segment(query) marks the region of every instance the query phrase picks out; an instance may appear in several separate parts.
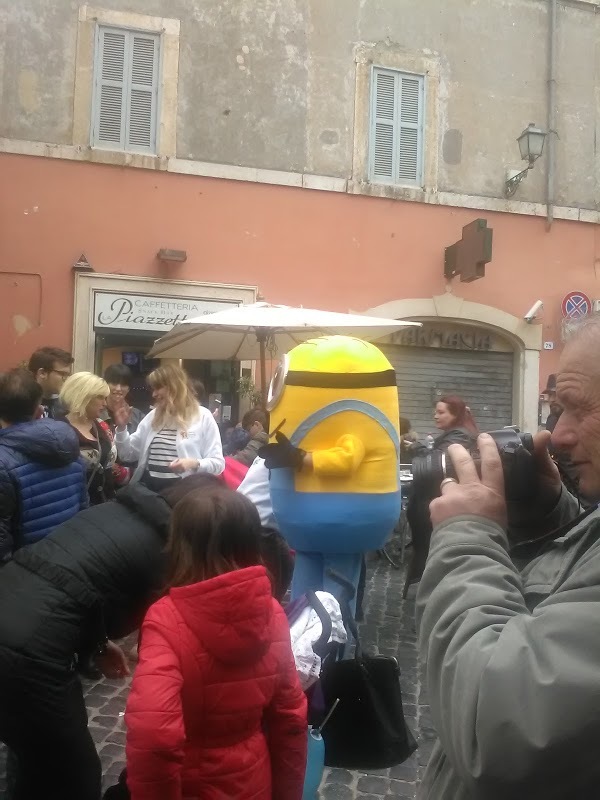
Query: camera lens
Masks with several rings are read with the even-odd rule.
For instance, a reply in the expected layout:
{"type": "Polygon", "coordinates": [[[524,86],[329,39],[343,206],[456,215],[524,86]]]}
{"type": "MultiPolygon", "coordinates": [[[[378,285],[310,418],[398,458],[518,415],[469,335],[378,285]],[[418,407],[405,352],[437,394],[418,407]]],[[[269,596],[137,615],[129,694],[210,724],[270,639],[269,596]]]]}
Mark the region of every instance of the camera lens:
{"type": "Polygon", "coordinates": [[[431,450],[424,455],[417,458],[413,461],[412,469],[413,473],[412,491],[419,494],[434,497],[438,495],[441,482],[446,476],[446,454],[438,450],[431,450]]]}
{"type": "MultiPolygon", "coordinates": [[[[533,458],[533,436],[528,433],[519,434],[513,427],[489,432],[495,442],[501,457],[505,484],[505,495],[507,500],[525,500],[532,496],[535,490],[536,476],[533,458]]],[[[437,450],[433,450],[413,460],[413,474],[412,491],[417,495],[432,498],[439,496],[441,482],[446,477],[457,477],[453,464],[447,454],[437,450]]],[[[480,455],[475,447],[470,452],[479,475],[481,475],[481,466],[480,455]]]]}

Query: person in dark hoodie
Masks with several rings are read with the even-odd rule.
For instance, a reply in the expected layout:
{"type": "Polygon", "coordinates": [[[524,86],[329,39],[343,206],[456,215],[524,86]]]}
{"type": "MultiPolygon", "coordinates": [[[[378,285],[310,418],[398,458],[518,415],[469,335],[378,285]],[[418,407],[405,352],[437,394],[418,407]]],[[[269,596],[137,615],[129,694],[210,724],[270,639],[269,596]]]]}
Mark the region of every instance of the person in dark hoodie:
{"type": "Polygon", "coordinates": [[[49,419],[35,419],[41,412],[42,388],[27,370],[18,367],[0,376],[0,562],[9,559],[13,551],[40,539],[88,505],[84,466],[79,461],[79,445],[75,433],[66,423],[49,419]]]}
{"type": "Polygon", "coordinates": [[[85,659],[91,656],[106,677],[117,679],[129,674],[126,659],[120,648],[111,641],[139,629],[147,607],[157,598],[164,583],[164,553],[171,508],[183,495],[219,483],[216,477],[199,474],[179,481],[160,496],[138,483],[120,490],[115,501],[86,509],[57,528],[49,537],[16,552],[12,560],[0,569],[0,740],[9,747],[15,765],[14,786],[10,800],[99,800],[101,793],[101,766],[88,726],[82,687],[75,670],[76,656],[85,659]]]}

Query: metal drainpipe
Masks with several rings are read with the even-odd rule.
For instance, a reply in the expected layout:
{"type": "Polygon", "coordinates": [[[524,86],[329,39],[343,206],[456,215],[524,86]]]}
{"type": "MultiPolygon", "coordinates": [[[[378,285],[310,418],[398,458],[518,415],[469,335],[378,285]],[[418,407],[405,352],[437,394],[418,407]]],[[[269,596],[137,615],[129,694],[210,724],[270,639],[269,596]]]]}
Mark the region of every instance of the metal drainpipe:
{"type": "Polygon", "coordinates": [[[547,105],[547,156],[548,160],[547,171],[547,230],[550,230],[554,219],[555,185],[556,119],[556,50],[557,28],[557,0],[549,0],[549,33],[548,56],[547,105]]]}

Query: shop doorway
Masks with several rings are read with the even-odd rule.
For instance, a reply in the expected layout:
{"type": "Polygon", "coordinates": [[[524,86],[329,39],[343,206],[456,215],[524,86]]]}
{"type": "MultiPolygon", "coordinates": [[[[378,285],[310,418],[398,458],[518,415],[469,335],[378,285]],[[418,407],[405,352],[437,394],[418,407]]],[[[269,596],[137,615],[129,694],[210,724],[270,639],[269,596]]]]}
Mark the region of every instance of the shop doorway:
{"type": "MultiPolygon", "coordinates": [[[[145,413],[149,412],[152,402],[151,394],[146,381],[148,374],[161,364],[160,359],[149,359],[147,355],[154,343],[156,335],[152,333],[134,333],[126,331],[96,334],[95,361],[95,372],[102,376],[107,366],[118,363],[127,365],[132,373],[132,382],[128,401],[145,413]]],[[[201,399],[202,404],[217,413],[215,417],[218,423],[238,422],[239,405],[237,386],[240,374],[240,362],[232,361],[214,361],[190,360],[183,362],[183,366],[193,380],[200,381],[204,388],[204,395],[201,399]]]]}

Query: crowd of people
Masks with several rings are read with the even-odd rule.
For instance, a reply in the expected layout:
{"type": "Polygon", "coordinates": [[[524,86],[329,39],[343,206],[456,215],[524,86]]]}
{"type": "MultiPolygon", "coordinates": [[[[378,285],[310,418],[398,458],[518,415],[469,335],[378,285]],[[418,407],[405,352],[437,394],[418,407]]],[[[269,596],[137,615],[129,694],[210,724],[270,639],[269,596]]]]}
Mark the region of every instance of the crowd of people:
{"type": "MultiPolygon", "coordinates": [[[[127,771],[119,787],[135,800],[178,800],[208,796],[258,800],[301,800],[307,749],[306,702],[295,669],[286,617],[280,604],[292,579],[293,554],[274,528],[267,469],[258,452],[268,443],[269,419],[264,409],[253,409],[222,438],[212,413],[199,402],[199,390],[180,367],[165,363],[147,377],[154,407],[146,416],[127,403],[131,374],[122,364],[109,367],[102,378],[88,372],[72,372],[72,355],[54,347],[34,352],[28,365],[0,374],[0,708],[0,740],[8,747],[9,800],[100,800],[101,766],[89,731],[79,670],[98,669],[110,679],[130,674],[128,659],[114,640],[141,629],[138,662],[127,704],[127,771]],[[227,477],[229,463],[242,470],[227,477]]],[[[600,737],[596,628],[600,588],[598,502],[600,498],[600,322],[593,318],[564,346],[548,428],[534,437],[535,494],[524,504],[506,503],[502,462],[493,439],[479,431],[468,406],[459,396],[442,396],[433,411],[438,437],[421,443],[407,419],[400,419],[400,461],[425,459],[432,450],[444,452],[455,468],[430,495],[412,495],[408,512],[414,539],[409,575],[416,582],[419,649],[425,667],[433,721],[439,736],[419,793],[428,800],[593,797],[600,775],[594,748],[600,737]],[[549,451],[569,461],[581,498],[566,490],[549,451]],[[513,547],[527,541],[525,569],[517,569],[513,547]],[[471,455],[476,446],[482,460],[478,469],[471,455]]]]}
{"type": "MultiPolygon", "coordinates": [[[[125,365],[108,366],[103,378],[88,372],[72,372],[72,355],[58,348],[44,348],[31,356],[28,369],[19,367],[0,375],[0,536],[2,609],[0,613],[0,740],[8,746],[9,789],[12,800],[38,797],[85,800],[100,798],[101,768],[88,725],[79,672],[122,678],[129,674],[128,658],[113,640],[141,628],[139,662],[128,706],[128,784],[132,798],[202,797],[206,787],[227,797],[239,796],[238,787],[252,785],[256,798],[301,798],[306,750],[306,702],[296,676],[286,620],[280,605],[291,579],[292,555],[277,532],[262,525],[256,507],[223,479],[226,466],[220,432],[213,416],[198,400],[199,390],[178,365],[162,365],[147,377],[154,407],[146,416],[126,402],[132,376],[125,365]],[[220,618],[227,620],[228,636],[222,637],[220,618]],[[198,718],[195,731],[183,720],[198,718]]],[[[243,438],[230,457],[245,470],[266,438],[266,412],[255,408],[242,419],[243,438]]]]}

